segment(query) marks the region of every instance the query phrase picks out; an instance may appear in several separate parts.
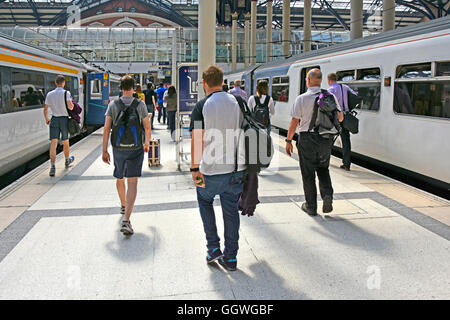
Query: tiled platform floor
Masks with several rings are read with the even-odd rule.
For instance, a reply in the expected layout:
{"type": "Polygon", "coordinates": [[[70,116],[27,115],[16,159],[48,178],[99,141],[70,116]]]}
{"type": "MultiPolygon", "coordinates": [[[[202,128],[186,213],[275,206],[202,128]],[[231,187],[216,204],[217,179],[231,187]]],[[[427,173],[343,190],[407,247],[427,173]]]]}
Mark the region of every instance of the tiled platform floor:
{"type": "MultiPolygon", "coordinates": [[[[351,172],[339,170],[340,159],[332,158],[331,173],[335,192],[334,213],[310,217],[300,210],[303,194],[297,160],[278,152],[271,168],[260,176],[260,203],[254,217],[241,217],[239,271],[229,273],[217,265],[207,266],[205,262],[205,241],[194,188],[188,172],[176,172],[175,149],[164,126],[157,124],[153,135],[162,139],[162,167],[155,169],[144,168],[144,176],[140,180],[135,212],[131,218],[136,233],[127,239],[118,231],[120,217],[112,166],[103,163],[100,158],[101,130],[75,145],[76,165],[69,170],[58,169],[56,178],[48,178],[48,164],[37,169],[18,183],[0,193],[0,299],[439,299],[450,299],[450,203],[355,166],[351,172]]],[[[222,231],[221,210],[217,207],[218,222],[222,231]]],[[[277,142],[282,150],[285,144],[281,138],[277,142]]],[[[62,159],[58,159],[57,168],[63,168],[62,159]]]]}

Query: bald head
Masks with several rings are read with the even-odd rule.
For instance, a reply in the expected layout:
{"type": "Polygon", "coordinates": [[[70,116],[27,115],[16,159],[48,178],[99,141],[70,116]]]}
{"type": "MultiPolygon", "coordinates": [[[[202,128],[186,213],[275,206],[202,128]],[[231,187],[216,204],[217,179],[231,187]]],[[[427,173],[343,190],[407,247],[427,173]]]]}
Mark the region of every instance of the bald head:
{"type": "Polygon", "coordinates": [[[322,78],[322,73],[319,68],[314,68],[309,71],[307,75],[307,83],[308,87],[310,87],[321,86],[322,78]]]}
{"type": "Polygon", "coordinates": [[[239,88],[240,88],[241,84],[241,80],[236,80],[234,83],[234,87],[239,88]]]}

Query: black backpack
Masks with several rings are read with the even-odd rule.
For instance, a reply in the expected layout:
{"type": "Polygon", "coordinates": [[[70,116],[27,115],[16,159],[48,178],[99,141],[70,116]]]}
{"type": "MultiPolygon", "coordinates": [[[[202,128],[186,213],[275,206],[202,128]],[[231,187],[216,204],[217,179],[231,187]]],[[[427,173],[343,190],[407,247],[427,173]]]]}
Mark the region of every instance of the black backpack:
{"type": "Polygon", "coordinates": [[[324,138],[336,138],[340,133],[340,126],[337,115],[338,109],[334,95],[325,90],[322,89],[318,96],[316,97],[314,105],[314,109],[310,124],[308,132],[312,130],[317,133],[324,138]]]}
{"type": "MultiPolygon", "coordinates": [[[[245,150],[245,163],[247,171],[252,172],[259,172],[261,169],[269,167],[272,157],[273,159],[274,149],[272,139],[268,132],[266,127],[254,118],[245,101],[240,96],[235,96],[244,117],[242,127],[245,140],[244,144],[245,150]]],[[[236,158],[236,167],[235,171],[237,171],[238,164],[236,158]]]]}
{"type": "Polygon", "coordinates": [[[262,124],[267,128],[270,124],[270,116],[269,109],[268,105],[270,101],[270,96],[266,96],[266,98],[263,104],[261,104],[261,102],[258,96],[256,94],[254,97],[256,104],[256,105],[253,111],[253,118],[262,124]]]}
{"type": "Polygon", "coordinates": [[[136,99],[134,99],[130,106],[126,106],[121,99],[113,101],[120,109],[116,119],[113,119],[111,142],[114,149],[121,150],[137,150],[143,148],[144,132],[141,120],[137,108],[140,102],[136,99]]]}

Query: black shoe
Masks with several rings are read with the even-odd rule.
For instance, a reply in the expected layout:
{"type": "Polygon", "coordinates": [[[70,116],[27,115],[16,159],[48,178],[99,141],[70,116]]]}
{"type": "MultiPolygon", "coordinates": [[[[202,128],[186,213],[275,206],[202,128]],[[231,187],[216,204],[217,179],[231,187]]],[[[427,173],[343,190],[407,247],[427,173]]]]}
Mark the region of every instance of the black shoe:
{"type": "Polygon", "coordinates": [[[221,265],[226,269],[229,271],[235,271],[237,268],[237,260],[235,259],[229,258],[225,258],[223,257],[218,260],[220,265],[221,265]]]}
{"type": "Polygon", "coordinates": [[[208,264],[213,262],[217,260],[222,258],[223,256],[223,254],[220,248],[215,248],[211,250],[209,250],[207,251],[207,255],[206,259],[208,264]]]}
{"type": "Polygon", "coordinates": [[[325,197],[323,200],[323,210],[322,208],[323,213],[329,213],[333,211],[333,208],[332,204],[333,200],[332,197],[325,197]]]}
{"type": "Polygon", "coordinates": [[[350,168],[346,167],[345,165],[341,165],[340,168],[345,170],[346,171],[350,171],[350,168]]]}
{"type": "Polygon", "coordinates": [[[315,216],[317,215],[317,211],[315,210],[309,209],[307,206],[306,202],[304,202],[301,207],[301,209],[309,215],[311,216],[315,216]]]}

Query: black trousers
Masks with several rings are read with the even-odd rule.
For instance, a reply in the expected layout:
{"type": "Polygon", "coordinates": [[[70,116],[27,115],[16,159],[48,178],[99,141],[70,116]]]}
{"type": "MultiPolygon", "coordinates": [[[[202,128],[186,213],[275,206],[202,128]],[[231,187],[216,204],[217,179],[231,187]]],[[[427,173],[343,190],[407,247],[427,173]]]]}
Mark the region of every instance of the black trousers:
{"type": "Polygon", "coordinates": [[[147,107],[148,113],[151,113],[152,114],[151,121],[151,128],[153,128],[153,123],[155,116],[155,106],[151,104],[152,105],[148,104],[147,103],[147,107]]]}
{"type": "Polygon", "coordinates": [[[348,168],[350,168],[351,162],[351,149],[350,132],[342,127],[341,136],[342,147],[343,157],[343,165],[348,168]]]}
{"type": "Polygon", "coordinates": [[[159,122],[161,121],[161,117],[163,117],[163,122],[165,125],[166,121],[167,114],[166,112],[166,108],[163,107],[163,103],[161,102],[162,103],[157,103],[159,104],[158,121],[159,122]]]}
{"type": "Polygon", "coordinates": [[[167,114],[168,112],[167,118],[171,134],[172,139],[174,139],[174,132],[176,128],[176,111],[168,111],[167,114]]]}
{"type": "Polygon", "coordinates": [[[329,166],[333,139],[324,139],[315,133],[301,132],[299,136],[297,146],[299,153],[299,159],[306,202],[308,209],[317,210],[317,193],[315,177],[316,172],[319,182],[320,193],[323,200],[326,197],[333,197],[333,191],[332,184],[329,172],[329,166]]]}

